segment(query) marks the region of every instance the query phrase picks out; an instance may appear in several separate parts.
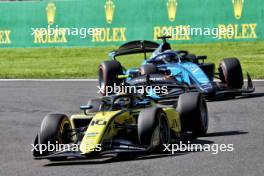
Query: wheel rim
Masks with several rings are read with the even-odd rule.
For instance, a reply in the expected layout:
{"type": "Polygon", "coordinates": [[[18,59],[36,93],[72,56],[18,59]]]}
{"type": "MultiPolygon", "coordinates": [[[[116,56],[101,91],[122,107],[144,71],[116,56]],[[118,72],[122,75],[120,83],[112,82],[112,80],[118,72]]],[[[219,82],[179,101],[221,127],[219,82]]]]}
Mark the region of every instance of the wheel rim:
{"type": "Polygon", "coordinates": [[[59,134],[58,137],[58,142],[61,144],[66,144],[71,142],[71,133],[69,131],[71,130],[71,126],[69,121],[65,120],[64,120],[61,125],[60,128],[59,134]]]}
{"type": "Polygon", "coordinates": [[[155,148],[156,147],[164,144],[168,144],[170,139],[170,134],[169,129],[166,118],[166,115],[162,113],[159,117],[157,126],[156,127],[153,132],[151,140],[151,146],[155,148]]]}

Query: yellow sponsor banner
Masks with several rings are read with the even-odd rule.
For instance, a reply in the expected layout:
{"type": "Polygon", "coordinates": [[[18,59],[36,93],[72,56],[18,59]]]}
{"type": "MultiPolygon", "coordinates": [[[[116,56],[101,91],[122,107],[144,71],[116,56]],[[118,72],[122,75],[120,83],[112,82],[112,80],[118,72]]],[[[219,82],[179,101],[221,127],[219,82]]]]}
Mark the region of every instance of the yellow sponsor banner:
{"type": "Polygon", "coordinates": [[[34,31],[34,43],[44,43],[42,44],[51,43],[67,43],[66,33],[66,29],[62,28],[57,29],[53,30],[47,29],[43,28],[45,29],[39,29],[34,31]]]}
{"type": "Polygon", "coordinates": [[[11,44],[11,38],[10,40],[11,30],[0,30],[0,44],[2,45],[7,44],[11,44]]]}
{"type": "Polygon", "coordinates": [[[257,24],[255,23],[251,23],[253,24],[219,24],[218,26],[220,30],[224,31],[228,31],[229,32],[224,32],[220,33],[218,39],[257,39],[257,34],[256,30],[257,24]]]}
{"type": "Polygon", "coordinates": [[[92,36],[92,42],[123,42],[127,41],[126,32],[127,32],[127,28],[123,27],[116,27],[114,28],[99,28],[99,32],[97,32],[93,35],[92,36]]]}

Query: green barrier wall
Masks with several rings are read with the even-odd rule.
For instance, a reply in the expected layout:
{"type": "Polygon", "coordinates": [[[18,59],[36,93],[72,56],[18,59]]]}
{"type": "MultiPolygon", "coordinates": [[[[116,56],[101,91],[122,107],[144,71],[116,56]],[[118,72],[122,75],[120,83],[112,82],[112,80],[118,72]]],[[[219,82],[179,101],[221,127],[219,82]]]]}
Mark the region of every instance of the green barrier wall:
{"type": "Polygon", "coordinates": [[[222,33],[216,36],[207,36],[201,35],[195,36],[187,34],[181,35],[173,35],[172,42],[188,43],[197,42],[241,41],[254,41],[264,39],[264,26],[263,22],[264,16],[264,0],[143,0],[69,0],[67,1],[15,2],[10,2],[0,3],[0,47],[39,47],[62,46],[83,46],[116,45],[132,40],[139,39],[156,40],[156,37],[160,35],[164,32],[170,33],[178,28],[208,28],[227,29],[231,30],[231,34],[227,33],[222,33]],[[66,28],[70,28],[72,33],[77,28],[101,28],[101,34],[96,33],[83,38],[79,36],[68,35],[66,28]],[[56,31],[49,35],[51,30],[56,31]]]}

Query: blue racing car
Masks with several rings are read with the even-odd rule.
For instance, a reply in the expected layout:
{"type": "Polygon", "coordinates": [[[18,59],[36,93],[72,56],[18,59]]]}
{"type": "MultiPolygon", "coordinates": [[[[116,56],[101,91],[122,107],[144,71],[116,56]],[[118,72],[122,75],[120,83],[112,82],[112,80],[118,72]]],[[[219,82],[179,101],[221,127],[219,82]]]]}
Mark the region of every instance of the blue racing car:
{"type": "Polygon", "coordinates": [[[186,51],[182,50],[172,50],[171,46],[166,40],[169,36],[159,37],[164,41],[160,44],[150,41],[134,41],[126,43],[121,46],[115,51],[109,53],[110,60],[102,62],[99,67],[99,85],[103,95],[107,93],[106,88],[110,86],[122,85],[123,86],[136,86],[134,87],[146,86],[151,87],[147,92],[143,92],[148,96],[155,100],[164,100],[177,98],[181,94],[187,91],[198,91],[202,93],[204,97],[210,100],[222,97],[234,97],[254,92],[255,88],[249,74],[247,74],[247,85],[244,86],[241,64],[237,58],[227,58],[222,60],[219,65],[215,73],[215,63],[205,63],[204,61],[208,56],[197,56],[186,51]],[[126,70],[116,59],[118,56],[143,53],[144,55],[144,60],[139,68],[130,68],[126,70]],[[159,92],[152,86],[165,86],[168,91],[159,92]],[[147,53],[151,53],[151,57],[147,57],[147,53]],[[219,81],[214,81],[215,77],[219,81]]]}

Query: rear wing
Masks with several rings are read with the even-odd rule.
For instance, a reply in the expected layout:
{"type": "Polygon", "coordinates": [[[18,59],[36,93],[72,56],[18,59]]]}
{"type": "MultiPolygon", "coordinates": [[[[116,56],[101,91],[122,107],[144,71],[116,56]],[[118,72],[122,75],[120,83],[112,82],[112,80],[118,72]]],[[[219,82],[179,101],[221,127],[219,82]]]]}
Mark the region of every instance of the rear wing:
{"type": "Polygon", "coordinates": [[[122,45],[116,50],[110,53],[109,56],[113,59],[115,59],[116,56],[126,55],[133,54],[144,53],[146,60],[146,53],[150,52],[154,52],[160,45],[158,43],[150,41],[142,40],[136,40],[138,41],[133,41],[126,43],[122,45]]]}

